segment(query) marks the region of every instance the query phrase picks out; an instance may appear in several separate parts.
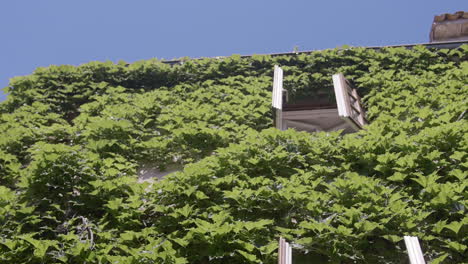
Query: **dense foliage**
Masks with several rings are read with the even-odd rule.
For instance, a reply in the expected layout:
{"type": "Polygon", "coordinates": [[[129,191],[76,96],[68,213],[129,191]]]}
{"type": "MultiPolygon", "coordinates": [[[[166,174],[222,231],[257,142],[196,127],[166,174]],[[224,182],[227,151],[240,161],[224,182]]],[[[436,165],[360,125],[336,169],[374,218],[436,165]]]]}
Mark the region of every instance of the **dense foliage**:
{"type": "Polygon", "coordinates": [[[0,263],[276,263],[277,238],[282,235],[292,242],[297,260],[339,263],[401,263],[407,261],[402,235],[419,236],[426,258],[436,263],[460,263],[467,260],[468,228],[467,206],[468,128],[467,119],[468,45],[452,50],[429,50],[424,47],[372,49],[357,48],[328,50],[306,54],[275,56],[232,57],[219,59],[183,60],[170,64],[155,60],[142,61],[130,65],[94,62],[78,66],[54,66],[38,69],[31,75],[12,79],[8,88],[9,96],[0,106],[0,263]],[[342,135],[338,132],[309,134],[292,130],[280,131],[273,129],[270,104],[273,67],[279,63],[285,71],[285,84],[292,98],[309,97],[332,97],[331,75],[340,71],[353,81],[363,95],[371,124],[356,134],[342,135]],[[172,174],[160,181],[139,183],[138,169],[148,162],[162,170],[175,163],[186,167],[183,172],[172,174]]]}

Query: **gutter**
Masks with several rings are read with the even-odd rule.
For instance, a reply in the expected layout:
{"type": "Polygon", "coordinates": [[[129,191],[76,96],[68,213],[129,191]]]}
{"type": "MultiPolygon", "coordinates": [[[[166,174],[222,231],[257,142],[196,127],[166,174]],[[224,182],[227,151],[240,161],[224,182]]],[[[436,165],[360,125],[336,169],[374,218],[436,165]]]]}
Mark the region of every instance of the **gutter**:
{"type": "MultiPolygon", "coordinates": [[[[461,45],[468,44],[468,40],[460,40],[456,41],[448,41],[438,42],[424,43],[408,44],[392,45],[382,46],[378,46],[360,47],[362,48],[378,50],[385,48],[393,48],[402,47],[410,49],[416,46],[423,46],[427,48],[446,49],[454,49],[460,47],[461,45]]],[[[278,53],[262,54],[242,55],[239,57],[244,58],[248,58],[257,55],[264,56],[268,55],[273,57],[280,56],[287,56],[294,55],[309,54],[315,52],[322,51],[324,50],[309,50],[307,51],[290,52],[278,53]]],[[[161,62],[171,65],[182,63],[186,60],[180,59],[175,59],[171,60],[164,60],[161,62]]],[[[209,57],[191,58],[188,60],[216,59],[223,59],[231,56],[217,56],[215,57],[209,57]]],[[[350,48],[359,48],[359,46],[350,46],[350,48]]]]}

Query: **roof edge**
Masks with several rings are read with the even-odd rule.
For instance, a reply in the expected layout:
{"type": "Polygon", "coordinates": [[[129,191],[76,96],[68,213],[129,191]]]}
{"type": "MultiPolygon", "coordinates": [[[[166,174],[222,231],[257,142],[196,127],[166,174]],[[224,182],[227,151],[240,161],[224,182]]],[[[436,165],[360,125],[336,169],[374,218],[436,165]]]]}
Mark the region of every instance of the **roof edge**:
{"type": "MultiPolygon", "coordinates": [[[[464,44],[468,44],[468,40],[458,40],[456,41],[446,41],[426,43],[404,44],[393,45],[377,46],[369,46],[365,47],[359,46],[348,46],[351,48],[357,48],[374,49],[393,48],[400,47],[411,48],[415,46],[423,46],[429,48],[440,48],[438,49],[446,48],[451,49],[456,48],[464,44]]],[[[241,58],[246,58],[251,57],[256,55],[265,56],[267,55],[272,56],[298,55],[301,54],[309,54],[314,52],[328,50],[326,49],[319,50],[312,50],[292,52],[275,53],[271,53],[244,55],[240,55],[241,58]]],[[[230,57],[231,55],[227,56],[202,57],[196,58],[190,58],[190,60],[213,59],[221,59],[230,57]]],[[[172,64],[176,64],[185,60],[181,59],[174,59],[172,60],[163,60],[162,63],[172,64]]]]}

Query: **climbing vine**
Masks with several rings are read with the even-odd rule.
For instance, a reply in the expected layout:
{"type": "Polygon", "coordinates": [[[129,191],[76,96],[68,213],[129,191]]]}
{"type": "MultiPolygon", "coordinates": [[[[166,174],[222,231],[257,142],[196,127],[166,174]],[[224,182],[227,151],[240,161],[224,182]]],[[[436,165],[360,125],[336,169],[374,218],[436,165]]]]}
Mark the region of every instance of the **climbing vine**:
{"type": "Polygon", "coordinates": [[[401,263],[406,259],[403,235],[419,236],[427,260],[437,263],[459,263],[466,260],[468,239],[467,194],[467,138],[468,49],[466,45],[456,49],[396,48],[373,49],[347,48],[278,56],[260,56],[194,60],[184,59],[170,63],[157,60],[149,60],[132,63],[93,62],[77,66],[53,66],[38,69],[31,75],[13,78],[7,88],[8,98],[0,106],[0,263],[276,263],[277,237],[282,236],[292,243],[297,261],[318,261],[336,263],[401,263]],[[285,70],[285,85],[292,98],[325,98],[333,103],[331,75],[340,71],[357,86],[364,100],[370,125],[358,133],[343,135],[338,132],[308,134],[291,130],[281,131],[273,129],[270,105],[273,67],[277,63],[285,70]],[[185,170],[167,176],[162,181],[138,182],[138,171],[149,162],[162,171],[173,165],[183,166],[185,170]]]}

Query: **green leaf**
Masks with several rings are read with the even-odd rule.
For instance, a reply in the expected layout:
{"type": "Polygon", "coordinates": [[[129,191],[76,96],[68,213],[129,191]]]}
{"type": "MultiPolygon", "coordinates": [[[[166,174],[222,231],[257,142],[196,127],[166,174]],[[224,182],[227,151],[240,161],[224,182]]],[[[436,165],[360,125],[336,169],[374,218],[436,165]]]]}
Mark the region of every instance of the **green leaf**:
{"type": "Polygon", "coordinates": [[[406,179],[408,175],[400,172],[395,172],[393,175],[387,178],[388,180],[398,182],[402,182],[406,179]]]}
{"type": "Polygon", "coordinates": [[[468,248],[467,246],[457,242],[453,241],[448,241],[450,242],[446,242],[446,243],[450,249],[454,250],[460,253],[466,252],[464,251],[468,248]]]}
{"type": "Polygon", "coordinates": [[[257,262],[257,257],[254,255],[249,253],[242,250],[236,250],[236,252],[237,252],[241,255],[247,260],[250,262],[257,262]]]}
{"type": "Polygon", "coordinates": [[[443,227],[452,231],[456,234],[458,234],[460,230],[464,225],[466,223],[454,221],[449,224],[448,224],[443,227]]]}
{"type": "Polygon", "coordinates": [[[402,240],[403,240],[403,237],[402,236],[390,235],[385,235],[382,237],[392,242],[393,243],[397,243],[402,240]]]}

